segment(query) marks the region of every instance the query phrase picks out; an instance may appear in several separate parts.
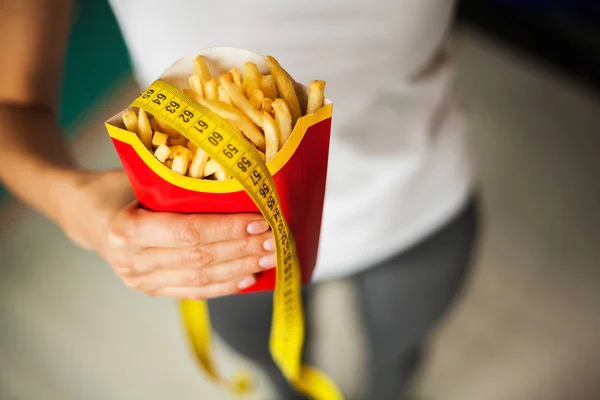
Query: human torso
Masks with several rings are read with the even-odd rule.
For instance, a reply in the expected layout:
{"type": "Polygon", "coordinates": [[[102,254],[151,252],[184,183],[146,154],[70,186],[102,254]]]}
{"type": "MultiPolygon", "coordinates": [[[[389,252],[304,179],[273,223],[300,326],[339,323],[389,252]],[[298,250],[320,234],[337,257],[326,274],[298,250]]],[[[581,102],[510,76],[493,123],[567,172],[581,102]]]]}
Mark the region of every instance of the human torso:
{"type": "Polygon", "coordinates": [[[464,124],[452,89],[452,70],[447,60],[439,56],[451,16],[453,2],[437,0],[389,0],[381,1],[337,0],[330,1],[316,0],[292,1],[287,0],[187,1],[183,0],[134,2],[130,0],[111,0],[129,48],[138,78],[143,85],[149,84],[175,60],[197,49],[215,46],[240,47],[264,54],[274,54],[297,81],[305,83],[315,79],[327,80],[327,95],[334,103],[334,113],[330,161],[320,249],[316,278],[341,277],[363,269],[409,246],[444,223],[458,211],[468,196],[472,179],[464,124]]]}

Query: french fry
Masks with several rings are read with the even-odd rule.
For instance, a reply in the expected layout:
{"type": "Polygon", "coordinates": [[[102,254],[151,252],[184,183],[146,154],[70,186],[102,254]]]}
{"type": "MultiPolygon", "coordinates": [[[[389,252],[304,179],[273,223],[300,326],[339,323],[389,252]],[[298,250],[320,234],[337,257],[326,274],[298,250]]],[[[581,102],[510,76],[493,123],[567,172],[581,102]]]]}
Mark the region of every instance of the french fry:
{"type": "Polygon", "coordinates": [[[286,142],[291,134],[292,130],[292,119],[291,115],[290,110],[287,103],[282,99],[280,98],[275,100],[272,104],[274,117],[279,129],[279,133],[280,135],[279,139],[280,147],[283,147],[286,142]]]}
{"type": "Polygon", "coordinates": [[[279,149],[279,138],[280,136],[279,129],[276,123],[273,119],[270,114],[264,112],[263,114],[265,123],[264,124],[264,129],[266,145],[265,156],[267,162],[269,162],[277,153],[279,149]]]}
{"type": "Polygon", "coordinates": [[[170,136],[169,141],[173,146],[177,145],[182,146],[187,146],[188,141],[187,137],[186,139],[183,135],[177,135],[179,136],[171,137],[170,136]]]}
{"type": "Polygon", "coordinates": [[[147,113],[140,107],[138,115],[138,134],[142,142],[147,149],[152,150],[152,131],[150,123],[148,117],[147,113]]]}
{"type": "Polygon", "coordinates": [[[135,111],[133,110],[128,110],[124,112],[123,112],[122,116],[123,122],[127,130],[133,133],[138,133],[138,117],[135,111]]]}
{"type": "Polygon", "coordinates": [[[196,94],[201,97],[205,96],[204,95],[202,84],[202,82],[199,76],[197,75],[192,75],[189,79],[189,84],[192,91],[196,94]]]}
{"type": "Polygon", "coordinates": [[[218,83],[216,79],[212,78],[204,82],[204,95],[206,99],[211,100],[218,100],[218,83]]]}
{"type": "Polygon", "coordinates": [[[178,131],[156,117],[154,117],[157,123],[160,128],[160,131],[165,133],[171,138],[180,136],[180,134],[178,131]]]}
{"type": "Polygon", "coordinates": [[[224,169],[219,165],[217,165],[218,167],[217,171],[214,174],[215,179],[219,181],[223,181],[228,180],[231,178],[231,175],[224,169]]]}
{"type": "Polygon", "coordinates": [[[218,89],[218,100],[224,103],[231,105],[233,105],[233,103],[230,98],[225,89],[221,86],[219,86],[218,89]]]}
{"type": "Polygon", "coordinates": [[[240,72],[238,68],[233,68],[230,72],[232,76],[234,82],[241,90],[242,88],[242,83],[241,76],[240,72]]]}
{"type": "Polygon", "coordinates": [[[156,149],[154,154],[155,156],[160,162],[165,163],[171,156],[171,149],[167,146],[163,144],[164,145],[161,145],[156,149]]]}
{"type": "Polygon", "coordinates": [[[260,89],[255,89],[252,93],[252,94],[249,100],[251,104],[255,109],[260,110],[261,106],[262,106],[262,102],[264,99],[264,95],[260,89]]]}
{"type": "Polygon", "coordinates": [[[194,154],[197,152],[198,148],[193,142],[189,141],[187,144],[187,147],[193,155],[194,154]]]}
{"type": "Polygon", "coordinates": [[[219,170],[219,165],[216,161],[215,159],[210,158],[207,162],[205,166],[204,172],[204,176],[208,176],[212,175],[219,170]]]}
{"type": "MultiPolygon", "coordinates": [[[[259,128],[251,121],[241,111],[230,105],[217,101],[212,101],[205,99],[200,99],[202,100],[201,104],[220,116],[242,132],[246,137],[260,149],[265,150],[265,142],[264,137],[259,128]]],[[[253,111],[259,112],[257,109],[253,111]]]]}
{"type": "Polygon", "coordinates": [[[173,153],[173,163],[171,169],[175,172],[179,173],[181,175],[186,175],[188,170],[189,159],[190,151],[186,147],[180,146],[174,146],[170,149],[173,153]]]}
{"type": "Polygon", "coordinates": [[[156,120],[157,119],[152,116],[152,117],[149,116],[150,123],[151,127],[154,132],[159,131],[161,131],[161,129],[156,120]]]}
{"type": "Polygon", "coordinates": [[[161,132],[155,131],[152,140],[152,145],[155,149],[156,148],[160,147],[162,145],[166,145],[168,139],[169,139],[167,134],[161,132]]]}
{"type": "Polygon", "coordinates": [[[204,98],[196,92],[190,89],[183,89],[184,93],[188,95],[190,97],[197,102],[200,102],[200,99],[204,98]]]}
{"type": "Polygon", "coordinates": [[[170,147],[173,157],[177,155],[183,155],[181,154],[188,156],[190,155],[190,150],[186,147],[182,145],[174,145],[170,147]]]}
{"type": "Polygon", "coordinates": [[[271,73],[274,77],[277,89],[281,98],[285,100],[289,107],[292,118],[292,126],[295,126],[296,121],[301,117],[301,110],[298,98],[295,92],[293,81],[288,73],[283,69],[275,58],[271,56],[266,56],[271,73]]]}
{"type": "Polygon", "coordinates": [[[209,156],[206,152],[201,149],[197,148],[194,155],[193,159],[188,171],[188,176],[194,178],[199,179],[205,177],[204,173],[209,156]]]}
{"type": "Polygon", "coordinates": [[[212,76],[211,75],[208,67],[205,61],[202,56],[197,56],[194,60],[193,64],[193,68],[196,75],[200,78],[201,82],[204,82],[210,80],[212,76]]]}
{"type": "Polygon", "coordinates": [[[324,90],[326,85],[325,81],[319,80],[315,80],[309,83],[309,92],[307,108],[307,114],[311,114],[315,113],[322,108],[324,99],[324,90]]]}
{"type": "Polygon", "coordinates": [[[271,114],[273,109],[272,106],[273,101],[269,98],[267,97],[263,99],[261,106],[260,111],[269,113],[270,114],[271,114]]]}
{"type": "Polygon", "coordinates": [[[261,76],[259,72],[256,64],[251,62],[246,62],[244,66],[243,75],[242,87],[245,94],[249,99],[253,95],[254,91],[260,89],[260,82],[261,76]]]}
{"type": "Polygon", "coordinates": [[[262,75],[260,82],[260,88],[264,95],[268,98],[272,100],[277,99],[278,95],[277,89],[274,77],[271,75],[262,75]]]}
{"type": "Polygon", "coordinates": [[[172,169],[173,161],[172,159],[166,159],[168,160],[164,161],[164,164],[167,168],[172,169]]]}
{"type": "Polygon", "coordinates": [[[244,95],[239,87],[234,83],[232,74],[228,73],[221,76],[219,80],[221,85],[224,87],[235,106],[239,109],[253,122],[261,128],[263,124],[263,117],[261,112],[254,108],[248,99],[244,95]]]}
{"type": "Polygon", "coordinates": [[[231,175],[221,167],[216,160],[211,158],[206,164],[204,172],[204,176],[209,176],[213,175],[215,179],[221,181],[230,179],[231,175]]]}
{"type": "Polygon", "coordinates": [[[172,165],[171,169],[175,172],[181,175],[185,175],[187,174],[189,159],[182,155],[178,155],[180,156],[175,156],[172,161],[172,165]]]}

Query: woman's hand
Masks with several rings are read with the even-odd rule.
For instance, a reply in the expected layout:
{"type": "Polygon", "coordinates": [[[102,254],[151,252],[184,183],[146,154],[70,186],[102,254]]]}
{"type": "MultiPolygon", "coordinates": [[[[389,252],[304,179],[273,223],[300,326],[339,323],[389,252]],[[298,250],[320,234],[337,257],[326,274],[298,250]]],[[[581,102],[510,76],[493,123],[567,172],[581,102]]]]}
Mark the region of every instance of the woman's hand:
{"type": "Polygon", "coordinates": [[[181,214],[154,212],[143,209],[135,202],[128,180],[123,172],[88,173],[73,198],[78,204],[68,204],[61,219],[63,228],[72,240],[84,247],[95,250],[106,259],[127,286],[151,296],[163,296],[177,298],[205,299],[233,294],[255,283],[255,273],[274,267],[276,262],[272,234],[262,216],[254,214],[181,214]]]}

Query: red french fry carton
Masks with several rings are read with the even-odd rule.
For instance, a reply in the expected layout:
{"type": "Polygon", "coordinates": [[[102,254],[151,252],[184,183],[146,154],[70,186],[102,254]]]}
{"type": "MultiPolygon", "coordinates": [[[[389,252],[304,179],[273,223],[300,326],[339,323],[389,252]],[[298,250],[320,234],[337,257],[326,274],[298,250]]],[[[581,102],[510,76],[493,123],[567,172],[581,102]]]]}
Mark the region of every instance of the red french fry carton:
{"type": "MultiPolygon", "coordinates": [[[[302,117],[297,123],[289,139],[274,158],[267,163],[280,197],[282,210],[294,237],[301,270],[302,284],[308,284],[311,280],[317,257],[328,160],[332,111],[332,104],[327,100],[324,107],[316,113],[302,117]]],[[[153,211],[183,213],[259,213],[257,206],[236,180],[218,181],[195,179],[180,175],[158,161],[150,151],[144,147],[137,135],[124,129],[121,112],[105,122],[107,129],[137,198],[142,206],[153,211]]],[[[163,73],[160,79],[181,89],[189,88],[188,79],[193,73],[193,60],[198,54],[205,58],[213,76],[218,76],[234,68],[243,71],[244,63],[248,61],[256,63],[261,73],[268,75],[269,71],[265,57],[246,50],[230,48],[211,48],[191,54],[179,60],[163,73]]],[[[273,269],[257,274],[257,284],[241,292],[274,291],[276,275],[273,269]]],[[[306,104],[308,88],[296,83],[296,89],[301,104],[306,104]]]]}

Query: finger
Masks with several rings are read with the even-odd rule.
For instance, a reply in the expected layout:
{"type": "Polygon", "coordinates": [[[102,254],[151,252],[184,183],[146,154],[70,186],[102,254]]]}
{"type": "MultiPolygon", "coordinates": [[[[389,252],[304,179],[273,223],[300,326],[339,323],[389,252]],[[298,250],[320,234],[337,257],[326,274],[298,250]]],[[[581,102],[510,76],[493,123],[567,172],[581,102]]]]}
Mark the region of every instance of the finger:
{"type": "Polygon", "coordinates": [[[185,214],[154,212],[139,208],[127,207],[115,218],[110,228],[110,235],[113,241],[121,246],[144,248],[149,247],[186,247],[228,240],[238,239],[265,232],[270,228],[262,216],[255,214],[185,214]]]}
{"type": "Polygon", "coordinates": [[[203,268],[174,270],[170,269],[166,270],[160,270],[144,274],[124,278],[126,285],[133,289],[145,292],[151,292],[166,287],[202,287],[225,282],[241,277],[252,274],[275,267],[276,257],[274,253],[269,254],[248,256],[203,268]]]}
{"type": "Polygon", "coordinates": [[[218,242],[191,247],[165,248],[149,248],[143,249],[136,254],[130,267],[134,273],[142,274],[165,269],[196,269],[218,264],[226,261],[233,260],[247,256],[265,254],[274,250],[274,243],[272,233],[268,232],[263,234],[240,239],[218,242]]]}
{"type": "Polygon", "coordinates": [[[237,293],[242,290],[252,286],[256,283],[256,277],[250,275],[229,281],[202,287],[167,287],[161,288],[150,294],[153,296],[168,297],[182,299],[187,299],[202,300],[230,295],[237,293]]]}

